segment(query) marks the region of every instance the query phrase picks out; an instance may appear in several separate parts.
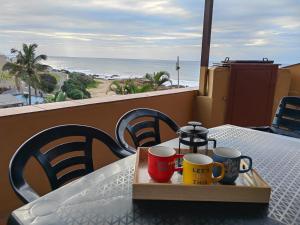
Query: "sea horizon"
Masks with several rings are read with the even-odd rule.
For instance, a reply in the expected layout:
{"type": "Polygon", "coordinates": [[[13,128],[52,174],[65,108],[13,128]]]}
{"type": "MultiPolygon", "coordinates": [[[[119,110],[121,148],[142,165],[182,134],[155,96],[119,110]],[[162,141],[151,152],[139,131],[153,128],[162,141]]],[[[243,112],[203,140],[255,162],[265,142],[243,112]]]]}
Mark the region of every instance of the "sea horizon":
{"type": "MultiPolygon", "coordinates": [[[[152,61],[176,61],[177,59],[177,57],[174,58],[176,59],[159,59],[141,58],[131,58],[113,57],[101,57],[83,56],[63,56],[47,55],[47,57],[54,58],[80,58],[97,59],[112,59],[129,60],[135,60],[152,61]]],[[[186,61],[195,62],[199,62],[200,64],[200,58],[199,60],[187,59],[180,59],[180,61],[186,61]]]]}
{"type": "MultiPolygon", "coordinates": [[[[67,70],[71,72],[80,72],[84,73],[88,75],[97,75],[103,78],[108,77],[114,75],[118,75],[119,79],[134,78],[138,78],[142,77],[147,73],[152,73],[161,71],[165,71],[169,72],[173,84],[177,84],[176,60],[147,59],[135,59],[113,58],[104,58],[82,57],[52,56],[48,56],[48,59],[43,63],[50,66],[54,69],[61,70],[67,70]]],[[[184,60],[180,60],[180,84],[185,86],[194,87],[198,86],[200,69],[200,61],[184,60]]]]}

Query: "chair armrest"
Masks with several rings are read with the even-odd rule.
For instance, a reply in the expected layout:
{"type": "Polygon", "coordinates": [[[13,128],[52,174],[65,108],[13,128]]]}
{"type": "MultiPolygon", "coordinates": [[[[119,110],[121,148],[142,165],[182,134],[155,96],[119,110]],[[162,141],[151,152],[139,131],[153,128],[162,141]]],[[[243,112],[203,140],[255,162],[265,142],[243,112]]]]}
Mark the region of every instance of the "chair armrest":
{"type": "Polygon", "coordinates": [[[17,189],[15,186],[14,189],[16,193],[22,201],[26,204],[35,200],[39,198],[40,197],[26,182],[24,185],[17,189]]]}

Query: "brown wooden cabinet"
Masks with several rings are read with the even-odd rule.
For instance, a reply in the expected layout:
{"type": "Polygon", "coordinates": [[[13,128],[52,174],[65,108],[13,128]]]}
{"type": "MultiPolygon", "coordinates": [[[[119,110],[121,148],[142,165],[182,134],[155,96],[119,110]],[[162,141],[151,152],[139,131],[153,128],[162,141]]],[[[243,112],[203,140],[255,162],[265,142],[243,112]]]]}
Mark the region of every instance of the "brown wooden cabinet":
{"type": "Polygon", "coordinates": [[[273,104],[275,87],[277,78],[278,68],[278,64],[266,63],[230,63],[230,86],[226,119],[227,123],[240,126],[257,126],[270,125],[272,118],[272,108],[273,104]]]}

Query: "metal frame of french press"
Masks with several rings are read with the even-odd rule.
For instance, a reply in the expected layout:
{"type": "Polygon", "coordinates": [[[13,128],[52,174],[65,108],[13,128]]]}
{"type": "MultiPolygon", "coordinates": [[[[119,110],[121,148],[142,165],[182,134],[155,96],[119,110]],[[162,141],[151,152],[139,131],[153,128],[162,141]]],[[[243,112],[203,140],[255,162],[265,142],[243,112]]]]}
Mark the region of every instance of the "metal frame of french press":
{"type": "MultiPolygon", "coordinates": [[[[179,147],[178,145],[179,155],[181,152],[181,143],[190,147],[190,149],[192,148],[193,153],[197,153],[198,152],[198,148],[201,147],[205,146],[206,154],[207,156],[208,154],[208,144],[209,142],[213,142],[213,148],[216,148],[217,142],[216,140],[212,138],[208,138],[208,130],[204,133],[198,133],[194,132],[192,137],[187,134],[184,134],[184,132],[180,130],[177,132],[179,136],[179,147]],[[189,141],[184,139],[188,139],[189,137],[189,141]],[[192,144],[193,146],[190,145],[192,144]]],[[[195,129],[193,130],[196,131],[196,127],[201,127],[202,125],[202,123],[193,121],[191,121],[187,124],[195,129]]]]}

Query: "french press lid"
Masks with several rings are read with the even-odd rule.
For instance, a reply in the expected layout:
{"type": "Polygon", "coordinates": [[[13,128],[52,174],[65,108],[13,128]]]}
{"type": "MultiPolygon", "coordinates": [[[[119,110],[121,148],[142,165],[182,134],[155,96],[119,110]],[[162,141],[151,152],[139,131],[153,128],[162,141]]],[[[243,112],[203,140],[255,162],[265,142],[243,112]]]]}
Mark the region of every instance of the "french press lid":
{"type": "Polygon", "coordinates": [[[202,138],[206,138],[206,137],[208,133],[209,132],[207,128],[203,127],[202,128],[202,123],[194,121],[190,121],[187,126],[181,127],[178,132],[181,137],[183,138],[187,137],[202,138]]]}

